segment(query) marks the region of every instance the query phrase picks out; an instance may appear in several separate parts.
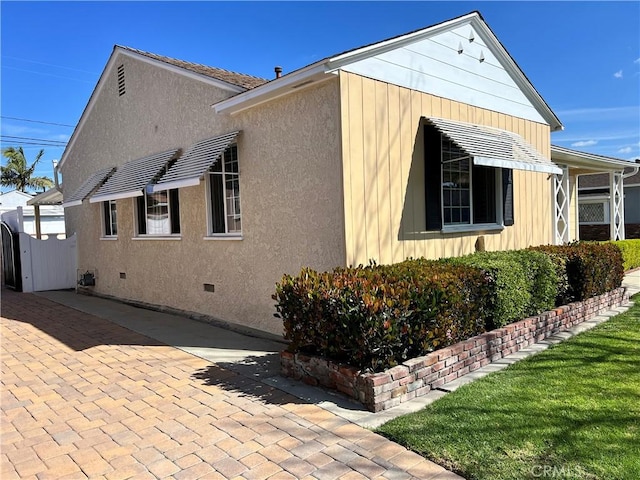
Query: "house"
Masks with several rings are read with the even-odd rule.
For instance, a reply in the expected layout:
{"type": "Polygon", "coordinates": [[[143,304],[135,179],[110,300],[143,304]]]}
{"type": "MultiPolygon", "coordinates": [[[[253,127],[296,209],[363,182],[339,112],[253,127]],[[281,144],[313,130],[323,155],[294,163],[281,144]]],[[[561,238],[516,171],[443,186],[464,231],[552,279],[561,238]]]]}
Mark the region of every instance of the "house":
{"type": "MultiPolygon", "coordinates": [[[[611,202],[609,179],[606,174],[581,175],[578,180],[579,222],[580,238],[586,240],[605,240],[609,238],[609,230],[611,202]]],[[[636,164],[625,168],[623,176],[625,238],[640,238],[640,172],[637,164],[640,164],[640,159],[636,159],[636,164]]]]}
{"type": "Polygon", "coordinates": [[[0,213],[2,220],[8,223],[17,231],[21,231],[38,238],[44,235],[64,238],[65,234],[65,230],[64,211],[61,205],[62,195],[58,192],[60,197],[58,202],[49,202],[34,206],[34,199],[43,195],[43,193],[36,196],[16,190],[0,193],[0,213]]]}
{"type": "MultiPolygon", "coordinates": [[[[58,166],[63,175],[67,232],[78,234],[78,269],[95,274],[95,286],[88,287],[96,294],[195,313],[249,328],[280,334],[283,326],[274,317],[273,287],[284,273],[297,274],[303,266],[321,270],[370,262],[389,263],[422,256],[434,258],[468,254],[477,249],[502,250],[567,241],[577,237],[576,176],[587,168],[599,168],[598,160],[585,160],[579,152],[559,152],[561,163],[553,163],[550,135],[563,125],[476,11],[449,21],[320,60],[299,70],[267,80],[116,45],[58,166]]],[[[624,166],[600,161],[603,171],[621,172],[624,166]]]]}

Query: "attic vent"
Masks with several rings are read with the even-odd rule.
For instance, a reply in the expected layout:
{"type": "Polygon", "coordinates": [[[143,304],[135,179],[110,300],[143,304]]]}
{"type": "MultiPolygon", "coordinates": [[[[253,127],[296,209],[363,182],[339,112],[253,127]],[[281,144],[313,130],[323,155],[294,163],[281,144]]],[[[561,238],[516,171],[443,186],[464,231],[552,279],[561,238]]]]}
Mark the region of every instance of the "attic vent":
{"type": "Polygon", "coordinates": [[[125,87],[125,84],[124,65],[119,65],[117,71],[118,93],[120,97],[126,93],[125,87]]]}

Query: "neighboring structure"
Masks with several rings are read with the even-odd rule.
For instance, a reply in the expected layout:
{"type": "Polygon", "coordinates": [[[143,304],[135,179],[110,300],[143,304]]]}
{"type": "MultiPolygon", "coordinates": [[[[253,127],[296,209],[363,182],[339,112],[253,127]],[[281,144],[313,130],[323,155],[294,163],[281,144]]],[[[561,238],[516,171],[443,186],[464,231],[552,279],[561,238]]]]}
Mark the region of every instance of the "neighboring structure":
{"type": "MultiPolygon", "coordinates": [[[[604,174],[581,175],[578,181],[580,238],[586,240],[605,240],[609,238],[609,231],[611,200],[609,181],[609,177],[604,174]]],[[[625,238],[640,238],[640,171],[638,167],[640,159],[636,159],[636,165],[628,167],[624,170],[623,189],[625,199],[624,206],[625,238]]]]}
{"type": "Polygon", "coordinates": [[[20,230],[39,239],[42,235],[65,238],[65,229],[64,210],[61,205],[62,201],[62,194],[57,192],[58,196],[57,200],[53,203],[40,204],[45,206],[34,206],[34,199],[44,194],[36,196],[16,190],[4,193],[0,193],[0,214],[3,220],[17,228],[21,220],[22,226],[20,230]]]}
{"type": "MultiPolygon", "coordinates": [[[[616,240],[625,238],[625,222],[624,218],[625,204],[625,196],[623,192],[623,182],[624,172],[630,168],[636,173],[638,166],[632,162],[573,150],[557,146],[551,146],[551,160],[568,173],[560,177],[556,177],[556,225],[556,243],[563,243],[581,239],[579,231],[579,204],[577,190],[578,178],[583,175],[598,173],[603,173],[611,193],[608,214],[608,235],[603,238],[616,240]],[[568,221],[564,222],[565,217],[568,221]]],[[[607,225],[602,229],[607,231],[607,225]]]]}
{"type": "Polygon", "coordinates": [[[270,81],[116,46],[59,164],[64,180],[64,197],[68,233],[78,232],[78,270],[95,272],[95,293],[198,313],[269,332],[282,333],[281,322],[274,318],[273,286],[286,273],[295,274],[304,266],[322,270],[368,262],[389,263],[422,256],[434,258],[469,254],[476,249],[505,250],[576,239],[576,172],[581,172],[579,155],[562,155],[561,167],[553,163],[549,134],[563,126],[477,12],[440,24],[328,58],[270,81]]]}

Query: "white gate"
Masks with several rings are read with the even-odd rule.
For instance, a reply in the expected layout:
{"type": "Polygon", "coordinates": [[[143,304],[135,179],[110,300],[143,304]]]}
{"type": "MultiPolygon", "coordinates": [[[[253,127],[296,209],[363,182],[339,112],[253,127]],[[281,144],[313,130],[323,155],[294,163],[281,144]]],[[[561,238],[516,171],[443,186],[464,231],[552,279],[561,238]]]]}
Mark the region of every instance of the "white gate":
{"type": "Polygon", "coordinates": [[[45,240],[39,240],[21,231],[19,235],[20,256],[22,280],[22,292],[55,290],[75,288],[77,281],[77,238],[75,234],[67,239],[60,240],[52,236],[45,240]]]}

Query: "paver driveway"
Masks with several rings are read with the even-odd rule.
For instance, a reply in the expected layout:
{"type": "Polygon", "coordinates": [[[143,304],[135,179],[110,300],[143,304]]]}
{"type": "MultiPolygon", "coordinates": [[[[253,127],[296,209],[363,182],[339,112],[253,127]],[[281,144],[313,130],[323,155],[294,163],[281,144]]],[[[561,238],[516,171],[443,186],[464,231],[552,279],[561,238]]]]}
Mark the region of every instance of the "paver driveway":
{"type": "Polygon", "coordinates": [[[2,290],[1,421],[0,477],[4,480],[16,478],[70,478],[283,479],[460,479],[455,475],[392,442],[331,413],[250,378],[222,368],[110,322],[55,303],[38,296],[2,290]]]}

